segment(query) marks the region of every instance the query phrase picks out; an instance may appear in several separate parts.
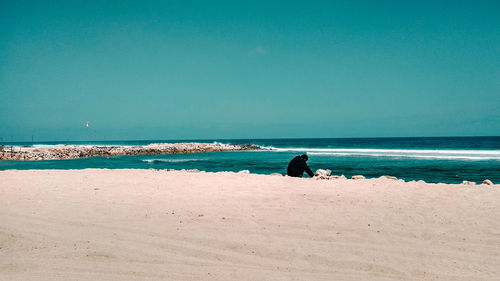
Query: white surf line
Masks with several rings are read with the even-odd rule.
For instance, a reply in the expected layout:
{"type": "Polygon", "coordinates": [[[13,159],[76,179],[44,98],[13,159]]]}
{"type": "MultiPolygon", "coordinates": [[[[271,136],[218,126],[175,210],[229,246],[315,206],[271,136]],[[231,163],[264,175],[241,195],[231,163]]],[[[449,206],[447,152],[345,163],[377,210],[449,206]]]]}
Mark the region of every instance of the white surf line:
{"type": "Polygon", "coordinates": [[[281,148],[269,147],[270,150],[280,152],[302,152],[310,155],[331,156],[360,156],[383,157],[421,158],[426,159],[453,159],[476,160],[500,160],[500,150],[452,150],[448,149],[444,150],[414,149],[360,149],[326,148],[281,148]]]}
{"type": "Polygon", "coordinates": [[[336,149],[324,148],[285,148],[267,147],[268,149],[280,152],[292,151],[303,152],[301,151],[314,152],[321,152],[325,153],[329,152],[336,153],[404,153],[427,154],[458,154],[460,155],[469,154],[476,155],[474,154],[485,155],[500,155],[500,150],[439,150],[417,149],[342,149],[334,148],[336,149]]]}

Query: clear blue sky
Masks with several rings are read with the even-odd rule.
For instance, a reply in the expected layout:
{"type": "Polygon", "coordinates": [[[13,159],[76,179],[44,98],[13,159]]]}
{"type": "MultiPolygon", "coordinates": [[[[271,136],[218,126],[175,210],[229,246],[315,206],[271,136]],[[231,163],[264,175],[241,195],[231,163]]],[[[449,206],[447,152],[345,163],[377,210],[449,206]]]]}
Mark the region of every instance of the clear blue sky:
{"type": "Polygon", "coordinates": [[[429,136],[457,136],[500,135],[500,1],[488,1],[186,1],[0,1],[0,137],[3,141],[30,140],[33,133],[36,140],[75,140],[88,138],[85,123],[90,120],[90,137],[97,139],[165,139],[230,138],[429,136]]]}

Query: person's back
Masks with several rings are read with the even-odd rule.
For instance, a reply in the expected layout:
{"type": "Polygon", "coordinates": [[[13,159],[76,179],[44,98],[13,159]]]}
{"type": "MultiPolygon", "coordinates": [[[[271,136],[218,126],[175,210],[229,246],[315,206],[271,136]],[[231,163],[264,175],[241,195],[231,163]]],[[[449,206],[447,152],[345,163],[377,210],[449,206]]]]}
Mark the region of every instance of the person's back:
{"type": "Polygon", "coordinates": [[[287,170],[287,175],[293,177],[302,177],[304,171],[311,177],[315,176],[314,175],[314,174],[307,165],[306,162],[308,160],[308,156],[304,154],[304,155],[297,156],[292,159],[289,164],[287,170]]]}

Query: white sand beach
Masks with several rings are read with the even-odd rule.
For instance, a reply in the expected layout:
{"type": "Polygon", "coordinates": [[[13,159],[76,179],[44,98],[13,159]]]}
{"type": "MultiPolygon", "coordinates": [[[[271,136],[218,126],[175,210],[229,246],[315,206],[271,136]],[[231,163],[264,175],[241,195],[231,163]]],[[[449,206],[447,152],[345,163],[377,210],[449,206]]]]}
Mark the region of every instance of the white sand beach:
{"type": "Polygon", "coordinates": [[[431,184],[384,179],[350,180],[342,179],[328,180],[236,173],[217,173],[153,170],[123,170],[88,169],[84,170],[9,170],[0,172],[0,280],[279,280],[500,280],[500,185],[465,185],[431,184]]]}

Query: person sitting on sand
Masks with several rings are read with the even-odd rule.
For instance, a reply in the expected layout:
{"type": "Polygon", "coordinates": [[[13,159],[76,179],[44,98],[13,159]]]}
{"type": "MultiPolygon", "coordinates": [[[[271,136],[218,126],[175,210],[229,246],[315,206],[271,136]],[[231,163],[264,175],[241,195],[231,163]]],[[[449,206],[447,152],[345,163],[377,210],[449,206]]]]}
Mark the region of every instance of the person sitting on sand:
{"type": "Polygon", "coordinates": [[[311,178],[315,175],[307,165],[306,162],[308,160],[308,156],[306,154],[302,154],[304,155],[297,156],[293,158],[290,162],[288,166],[287,173],[288,176],[295,177],[302,177],[304,170],[311,178]]]}

